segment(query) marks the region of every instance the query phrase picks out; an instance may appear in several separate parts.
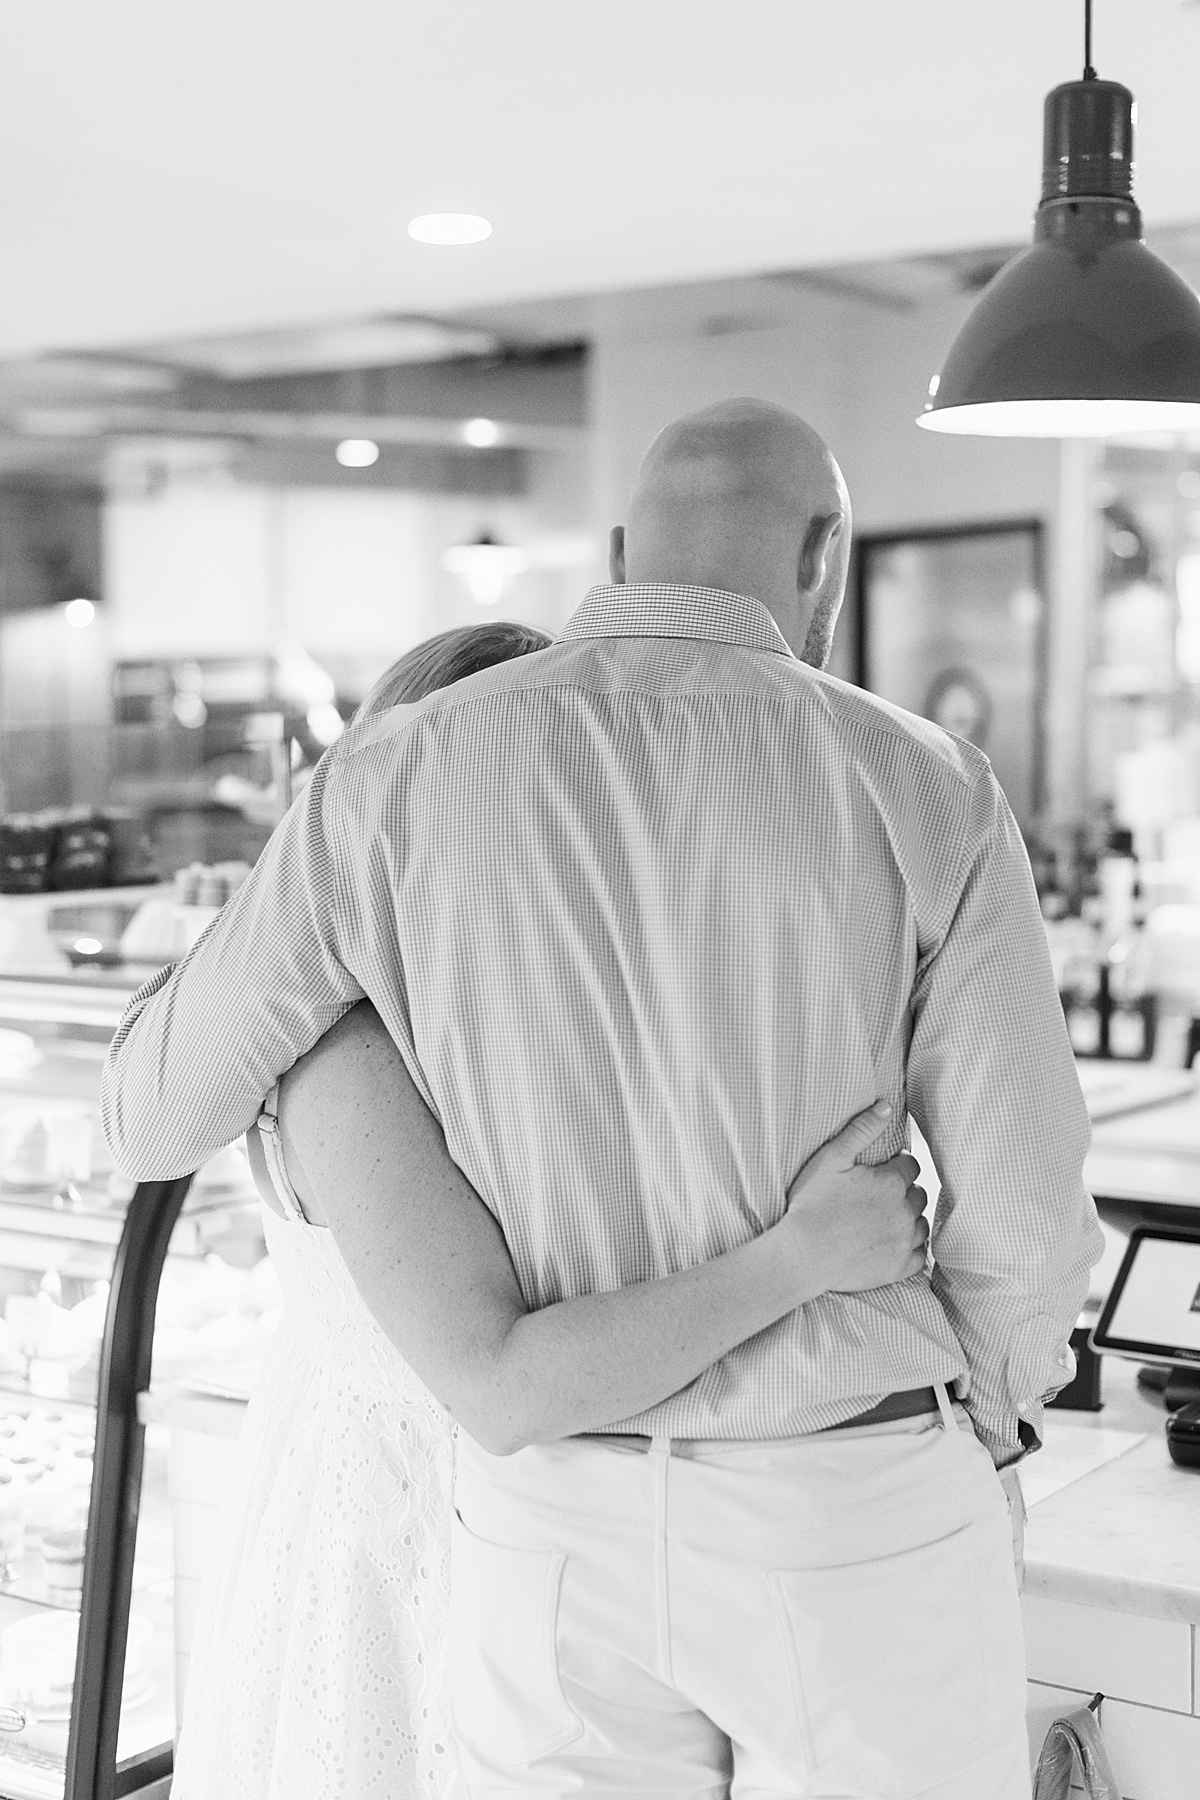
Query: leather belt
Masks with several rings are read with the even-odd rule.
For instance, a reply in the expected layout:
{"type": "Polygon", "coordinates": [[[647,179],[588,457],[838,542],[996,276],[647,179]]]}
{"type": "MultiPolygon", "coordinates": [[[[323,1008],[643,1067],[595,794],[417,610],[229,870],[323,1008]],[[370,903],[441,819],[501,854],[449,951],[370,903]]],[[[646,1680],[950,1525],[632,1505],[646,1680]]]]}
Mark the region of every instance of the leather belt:
{"type": "MultiPolygon", "coordinates": [[[[833,1431],[849,1427],[883,1422],[938,1411],[936,1391],[930,1386],[893,1392],[870,1408],[821,1431],[833,1431]]],[[[583,1441],[595,1441],[648,1453],[653,1440],[649,1434],[599,1433],[581,1434],[583,1441]]],[[[671,1442],[695,1441],[675,1439],[671,1442]]]]}
{"type": "Polygon", "coordinates": [[[894,1392],[866,1411],[825,1429],[832,1430],[908,1417],[938,1410],[937,1394],[932,1386],[894,1392]]]}

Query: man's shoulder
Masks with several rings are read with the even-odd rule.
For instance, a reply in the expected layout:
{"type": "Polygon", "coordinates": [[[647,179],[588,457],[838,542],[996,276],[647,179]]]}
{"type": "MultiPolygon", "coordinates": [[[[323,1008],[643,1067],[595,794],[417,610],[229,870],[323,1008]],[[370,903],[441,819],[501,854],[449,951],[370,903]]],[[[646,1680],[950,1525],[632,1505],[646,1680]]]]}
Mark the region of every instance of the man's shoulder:
{"type": "Polygon", "coordinates": [[[867,757],[902,758],[914,772],[923,769],[973,789],[991,770],[987,757],[980,749],[927,719],[826,672],[792,664],[811,702],[819,706],[834,730],[855,741],[867,757]]]}
{"type": "MultiPolygon", "coordinates": [[[[828,731],[853,757],[869,766],[901,763],[911,777],[973,790],[987,780],[990,765],[983,752],[938,725],[839,678],[787,657],[755,658],[751,686],[767,697],[815,710],[828,731]]],[[[552,648],[531,657],[485,669],[416,702],[397,704],[381,715],[350,726],[322,760],[326,781],[340,787],[343,778],[376,774],[381,780],[418,760],[438,735],[438,724],[488,701],[515,702],[520,714],[533,688],[574,690],[579,684],[577,669],[567,681],[552,648]],[[536,681],[531,666],[541,664],[536,681]]],[[[511,717],[511,706],[502,703],[502,716],[511,717]]]]}
{"type": "Polygon", "coordinates": [[[548,650],[485,667],[415,701],[395,704],[377,716],[350,725],[327,754],[330,769],[374,760],[383,766],[428,738],[438,720],[467,711],[490,698],[517,697],[535,687],[555,684],[548,668],[542,682],[530,666],[550,657],[553,647],[548,650]]]}
{"type": "Polygon", "coordinates": [[[325,760],[329,772],[345,768],[381,752],[386,756],[389,747],[396,747],[412,736],[413,729],[425,706],[425,702],[395,704],[383,713],[357,723],[351,723],[327,753],[325,760]]]}

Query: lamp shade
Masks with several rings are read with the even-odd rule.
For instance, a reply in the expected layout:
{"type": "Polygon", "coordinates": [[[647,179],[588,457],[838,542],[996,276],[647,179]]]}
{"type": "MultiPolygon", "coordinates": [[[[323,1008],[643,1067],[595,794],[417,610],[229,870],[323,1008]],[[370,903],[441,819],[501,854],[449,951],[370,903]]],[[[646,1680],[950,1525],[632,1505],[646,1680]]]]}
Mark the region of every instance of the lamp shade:
{"type": "Polygon", "coordinates": [[[1200,430],[1200,300],[1191,288],[1142,242],[1141,217],[1132,197],[1132,95],[1119,84],[1094,80],[1065,84],[1047,97],[1043,197],[1035,218],[1034,243],[1004,266],[983,291],[933,382],[919,424],[927,429],[960,434],[1061,437],[1200,430]]]}
{"type": "Polygon", "coordinates": [[[488,606],[498,604],[504,597],[514,577],[524,572],[530,565],[529,553],[523,547],[503,544],[486,531],[470,543],[452,546],[443,553],[442,565],[449,572],[463,577],[473,598],[478,604],[488,606]]]}

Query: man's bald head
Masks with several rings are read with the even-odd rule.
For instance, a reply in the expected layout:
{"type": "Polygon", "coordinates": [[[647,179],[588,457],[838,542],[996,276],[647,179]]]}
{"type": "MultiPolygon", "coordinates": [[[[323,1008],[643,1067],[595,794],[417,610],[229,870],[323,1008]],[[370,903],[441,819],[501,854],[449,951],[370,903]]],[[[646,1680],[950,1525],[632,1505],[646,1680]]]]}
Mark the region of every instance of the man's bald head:
{"type": "Polygon", "coordinates": [[[822,439],[797,415],[767,402],[740,398],[709,407],[670,424],[651,444],[634,485],[627,525],[613,530],[612,561],[613,580],[709,586],[757,598],[767,606],[793,648],[820,667],[827,659],[844,587],[850,535],[850,502],[839,468],[822,439]]]}

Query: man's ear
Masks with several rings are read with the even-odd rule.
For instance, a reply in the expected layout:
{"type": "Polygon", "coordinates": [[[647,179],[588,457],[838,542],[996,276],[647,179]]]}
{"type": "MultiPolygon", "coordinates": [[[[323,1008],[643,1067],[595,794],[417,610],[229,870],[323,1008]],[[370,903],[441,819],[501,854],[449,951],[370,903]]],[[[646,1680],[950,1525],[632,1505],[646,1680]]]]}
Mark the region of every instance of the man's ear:
{"type": "Polygon", "coordinates": [[[609,571],[612,584],[624,585],[626,581],[625,546],[625,526],[617,525],[611,528],[609,539],[609,571]]]}
{"type": "Polygon", "coordinates": [[[837,512],[815,517],[810,521],[801,549],[797,574],[797,587],[800,594],[811,595],[818,592],[826,580],[830,555],[834,546],[842,534],[846,522],[844,514],[837,512]]]}

